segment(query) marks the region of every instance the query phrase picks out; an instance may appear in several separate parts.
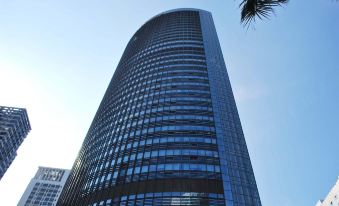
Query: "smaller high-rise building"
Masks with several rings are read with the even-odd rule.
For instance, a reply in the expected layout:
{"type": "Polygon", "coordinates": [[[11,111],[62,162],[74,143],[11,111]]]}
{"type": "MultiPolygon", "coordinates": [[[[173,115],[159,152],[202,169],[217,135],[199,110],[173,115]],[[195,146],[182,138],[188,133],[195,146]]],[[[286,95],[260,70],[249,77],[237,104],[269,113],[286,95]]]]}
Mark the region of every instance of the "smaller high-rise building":
{"type": "Polygon", "coordinates": [[[323,200],[319,200],[316,205],[317,206],[339,206],[339,176],[335,185],[334,185],[328,194],[323,200]]]}
{"type": "Polygon", "coordinates": [[[13,161],[17,154],[17,150],[31,129],[26,109],[21,108],[9,107],[0,106],[0,181],[3,176],[13,161]]]}
{"type": "Polygon", "coordinates": [[[18,204],[18,206],[55,206],[59,197],[63,187],[69,175],[70,170],[55,168],[43,167],[39,167],[38,171],[27,187],[18,204]]]}

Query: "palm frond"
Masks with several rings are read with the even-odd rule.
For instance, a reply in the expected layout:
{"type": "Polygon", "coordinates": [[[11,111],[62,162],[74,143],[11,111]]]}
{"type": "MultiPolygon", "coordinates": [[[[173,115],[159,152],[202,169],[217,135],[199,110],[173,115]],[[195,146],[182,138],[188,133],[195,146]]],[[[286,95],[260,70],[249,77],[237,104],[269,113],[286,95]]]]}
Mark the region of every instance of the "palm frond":
{"type": "Polygon", "coordinates": [[[274,7],[279,6],[288,2],[288,0],[243,0],[239,6],[241,7],[241,22],[245,24],[245,25],[249,25],[249,24],[254,21],[257,16],[259,19],[268,18],[273,12],[274,14],[274,7]]]}

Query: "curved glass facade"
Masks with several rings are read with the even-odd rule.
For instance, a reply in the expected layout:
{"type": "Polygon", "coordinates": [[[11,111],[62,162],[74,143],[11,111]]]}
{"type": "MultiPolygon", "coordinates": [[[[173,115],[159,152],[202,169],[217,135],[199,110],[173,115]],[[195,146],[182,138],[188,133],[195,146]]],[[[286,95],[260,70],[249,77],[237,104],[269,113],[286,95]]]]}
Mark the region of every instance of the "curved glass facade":
{"type": "MultiPolygon", "coordinates": [[[[219,80],[212,81],[205,46],[208,33],[204,32],[202,19],[207,18],[213,19],[208,12],[194,9],[182,9],[163,13],[151,19],[138,30],[129,42],[92,123],[57,205],[84,205],[88,206],[119,205],[225,205],[230,206],[261,205],[244,138],[236,135],[231,146],[239,146],[240,153],[227,151],[227,142],[220,131],[228,129],[217,122],[224,121],[215,114],[221,111],[214,101],[220,101],[212,88],[219,80]],[[237,165],[239,159],[242,165],[237,165]],[[234,169],[229,164],[233,162],[234,169]]],[[[234,115],[238,115],[235,106],[233,95],[230,95],[231,101],[235,109],[234,115]]],[[[229,82],[228,77],[221,77],[221,81],[229,82]]],[[[211,23],[208,27],[215,28],[211,23]]],[[[222,55],[220,49],[218,55],[222,55]]],[[[223,91],[227,96],[227,90],[223,91]]]]}

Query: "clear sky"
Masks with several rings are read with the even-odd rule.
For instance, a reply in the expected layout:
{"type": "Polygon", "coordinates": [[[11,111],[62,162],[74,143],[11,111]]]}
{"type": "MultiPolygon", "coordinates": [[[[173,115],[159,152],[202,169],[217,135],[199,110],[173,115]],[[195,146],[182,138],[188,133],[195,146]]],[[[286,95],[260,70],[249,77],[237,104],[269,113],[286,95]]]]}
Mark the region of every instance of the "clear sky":
{"type": "Polygon", "coordinates": [[[87,0],[0,0],[0,105],[23,107],[27,108],[32,130],[18,151],[18,155],[0,182],[0,206],[16,205],[30,180],[34,175],[39,165],[66,168],[71,168],[83,140],[115,69],[127,43],[137,29],[152,16],[169,9],[184,7],[193,7],[211,11],[213,16],[234,92],[263,206],[307,206],[314,205],[318,199],[323,198],[334,184],[339,173],[338,145],[339,140],[339,3],[332,0],[291,0],[287,6],[277,9],[276,14],[271,20],[259,21],[252,27],[247,30],[239,23],[240,19],[239,1],[225,0],[103,0],[99,1],[87,0]]]}

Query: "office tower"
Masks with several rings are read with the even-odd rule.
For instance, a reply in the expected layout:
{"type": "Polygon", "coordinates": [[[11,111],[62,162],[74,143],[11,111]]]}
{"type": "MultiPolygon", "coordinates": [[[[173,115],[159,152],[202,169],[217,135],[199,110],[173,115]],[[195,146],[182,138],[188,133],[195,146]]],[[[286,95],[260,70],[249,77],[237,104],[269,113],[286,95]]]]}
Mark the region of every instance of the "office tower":
{"type": "Polygon", "coordinates": [[[317,206],[339,206],[339,176],[338,178],[335,185],[332,188],[328,194],[323,200],[319,200],[316,205],[317,206]]]}
{"type": "Polygon", "coordinates": [[[0,106],[0,181],[3,176],[13,161],[17,154],[17,150],[31,129],[26,109],[20,108],[8,107],[0,106]]]}
{"type": "Polygon", "coordinates": [[[239,206],[261,206],[260,200],[234,98],[211,14],[206,11],[194,9],[177,9],[160,14],[145,23],[132,37],[125,50],[91,125],[57,205],[84,205],[89,206],[116,205],[216,205],[239,206]]]}
{"type": "Polygon", "coordinates": [[[39,167],[37,172],[28,185],[17,206],[55,206],[59,197],[63,187],[69,175],[70,170],[56,168],[44,167],[39,167]]]}

